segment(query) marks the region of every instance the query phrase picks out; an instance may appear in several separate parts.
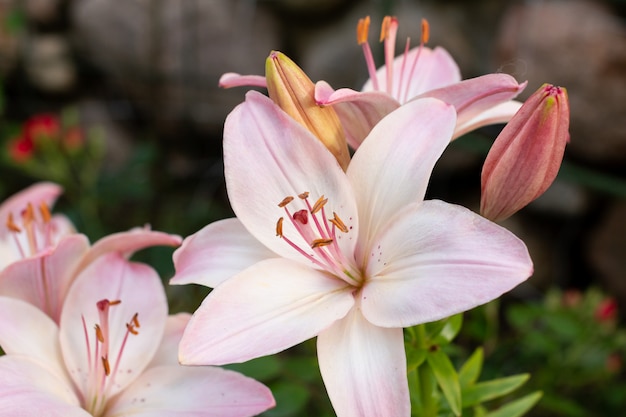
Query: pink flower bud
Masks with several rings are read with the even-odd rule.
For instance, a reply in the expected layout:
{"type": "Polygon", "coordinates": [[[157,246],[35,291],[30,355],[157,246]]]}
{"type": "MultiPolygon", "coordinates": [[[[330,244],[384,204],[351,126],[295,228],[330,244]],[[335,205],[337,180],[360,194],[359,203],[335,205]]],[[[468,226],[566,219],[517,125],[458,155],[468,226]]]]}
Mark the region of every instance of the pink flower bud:
{"type": "Polygon", "coordinates": [[[553,183],[562,162],[565,146],[569,139],[569,105],[566,88],[545,84],[530,96],[497,137],[484,163],[481,178],[481,215],[494,221],[499,221],[507,218],[540,196],[553,183]]]}

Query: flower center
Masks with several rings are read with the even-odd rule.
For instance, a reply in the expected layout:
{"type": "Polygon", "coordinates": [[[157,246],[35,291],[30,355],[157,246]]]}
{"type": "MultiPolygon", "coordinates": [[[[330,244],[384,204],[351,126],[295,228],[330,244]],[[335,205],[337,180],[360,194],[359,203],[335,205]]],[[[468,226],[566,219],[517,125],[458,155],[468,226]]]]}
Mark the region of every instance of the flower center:
{"type": "Polygon", "coordinates": [[[95,324],[93,334],[91,338],[83,315],[82,320],[87,350],[88,373],[84,401],[84,408],[94,416],[100,416],[104,411],[111,388],[115,382],[115,378],[122,356],[129,335],[137,335],[140,324],[136,312],[127,323],[122,342],[117,352],[112,355],[110,351],[111,343],[109,320],[109,314],[110,308],[120,304],[121,300],[113,300],[103,299],[96,303],[100,322],[95,324]]]}
{"type": "Polygon", "coordinates": [[[281,238],[299,253],[314,264],[353,285],[360,285],[361,281],[360,274],[351,261],[344,254],[337,242],[341,237],[338,232],[346,234],[350,230],[334,211],[332,218],[328,218],[325,211],[325,206],[328,201],[322,194],[312,206],[309,200],[309,192],[304,192],[297,197],[304,202],[306,208],[291,212],[287,206],[295,199],[291,196],[286,197],[277,205],[285,210],[287,217],[297,232],[310,246],[302,247],[283,234],[283,227],[284,217],[279,218],[276,225],[276,235],[281,238]]]}
{"type": "MultiPolygon", "coordinates": [[[[424,45],[428,42],[429,36],[429,25],[427,19],[422,19],[421,24],[421,40],[418,51],[412,59],[409,60],[410,38],[407,38],[399,75],[401,76],[394,90],[394,64],[396,36],[398,29],[398,22],[396,17],[386,16],[381,25],[380,41],[384,43],[384,52],[386,73],[385,74],[385,91],[390,95],[402,103],[406,102],[409,98],[408,96],[416,67],[424,45]]],[[[373,89],[377,91],[381,91],[381,89],[372,52],[367,39],[369,30],[370,20],[369,15],[366,18],[360,19],[357,25],[357,43],[362,46],[365,59],[373,89]]]]}
{"type": "Polygon", "coordinates": [[[5,225],[8,230],[12,233],[16,248],[21,258],[25,258],[36,255],[45,249],[53,245],[51,219],[51,214],[46,204],[42,202],[39,206],[39,217],[31,202],[21,213],[21,225],[17,224],[13,216],[13,213],[9,213],[5,225]]]}

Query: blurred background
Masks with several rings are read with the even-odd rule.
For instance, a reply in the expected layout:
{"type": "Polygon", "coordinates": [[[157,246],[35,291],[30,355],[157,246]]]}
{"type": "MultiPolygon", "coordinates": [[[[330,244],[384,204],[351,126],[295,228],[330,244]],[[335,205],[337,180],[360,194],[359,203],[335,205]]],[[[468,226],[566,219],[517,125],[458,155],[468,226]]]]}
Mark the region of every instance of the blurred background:
{"type": "MultiPolygon", "coordinates": [[[[302,67],[313,81],[324,79],[334,87],[360,88],[368,76],[360,48],[356,43],[355,28],[359,17],[371,16],[370,42],[379,66],[383,63],[377,25],[387,13],[399,17],[399,48],[408,35],[418,45],[421,17],[430,21],[430,46],[444,46],[459,64],[464,78],[502,71],[529,83],[522,100],[545,82],[567,87],[571,105],[571,139],[559,177],[546,194],[503,224],[526,241],[535,263],[535,275],[501,301],[469,312],[459,342],[459,361],[480,344],[486,347],[486,375],[532,372],[528,390],[543,389],[544,398],[530,416],[593,416],[622,415],[626,410],[626,334],[623,327],[626,295],[626,0],[143,0],[0,0],[0,195],[2,199],[40,179],[61,183],[66,191],[55,210],[66,213],[93,242],[103,235],[141,225],[186,236],[217,219],[232,216],[225,193],[221,147],[222,126],[227,113],[244,98],[245,88],[222,90],[217,85],[221,73],[264,74],[264,60],[272,49],[283,51],[302,67]]],[[[309,365],[312,344],[298,347],[283,360],[274,358],[251,364],[244,371],[272,385],[281,406],[267,416],[331,415],[318,374],[309,365]]],[[[481,165],[490,144],[503,126],[493,126],[454,141],[436,167],[428,196],[478,209],[481,165]]],[[[193,311],[208,290],[192,287],[168,287],[172,311],[193,311]]],[[[139,254],[167,279],[172,275],[171,250],[155,249],[139,254]]]]}

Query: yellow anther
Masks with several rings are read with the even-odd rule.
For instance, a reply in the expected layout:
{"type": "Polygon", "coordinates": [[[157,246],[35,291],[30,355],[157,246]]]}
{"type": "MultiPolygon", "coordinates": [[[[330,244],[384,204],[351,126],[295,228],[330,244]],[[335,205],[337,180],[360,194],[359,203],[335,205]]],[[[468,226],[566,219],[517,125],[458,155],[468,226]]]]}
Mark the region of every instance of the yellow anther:
{"type": "Polygon", "coordinates": [[[13,214],[11,213],[9,213],[7,219],[6,226],[10,231],[18,233],[22,231],[21,230],[14,221],[13,218],[13,214]]]}
{"type": "Polygon", "coordinates": [[[308,198],[309,194],[309,192],[304,192],[298,195],[299,198],[304,200],[308,198]]]}
{"type": "Polygon", "coordinates": [[[327,202],[329,200],[322,195],[315,203],[311,210],[311,214],[315,214],[324,207],[324,206],[327,202]]]}
{"type": "Polygon", "coordinates": [[[340,218],[339,218],[335,212],[333,212],[333,216],[335,216],[331,219],[329,219],[330,222],[335,225],[338,229],[344,233],[348,233],[348,229],[347,227],[340,218]]]}
{"type": "Polygon", "coordinates": [[[106,376],[109,376],[110,374],[110,367],[109,362],[107,357],[102,357],[102,362],[106,376]]]}
{"type": "Polygon", "coordinates": [[[363,45],[361,44],[367,43],[368,36],[370,23],[370,18],[371,17],[367,16],[364,18],[359,19],[357,26],[357,41],[358,45],[363,45]]]}
{"type": "Polygon", "coordinates": [[[394,20],[398,20],[394,17],[388,16],[385,16],[381,24],[381,30],[380,37],[379,41],[381,42],[387,38],[388,37],[391,24],[394,20]]]}
{"type": "Polygon", "coordinates": [[[114,301],[109,301],[109,306],[111,306],[121,304],[121,300],[112,300],[114,301]]]}
{"type": "Polygon", "coordinates": [[[277,222],[276,227],[276,236],[283,238],[283,217],[280,217],[277,222]]]}
{"type": "Polygon", "coordinates": [[[51,214],[49,209],[45,202],[41,202],[39,208],[40,213],[44,222],[45,223],[46,223],[50,222],[51,218],[51,214]]]}
{"type": "Polygon", "coordinates": [[[311,244],[311,248],[315,249],[316,248],[320,247],[327,246],[333,243],[333,239],[329,238],[327,239],[318,239],[314,240],[311,244]]]}
{"type": "Polygon", "coordinates": [[[98,340],[100,343],[104,343],[104,337],[101,329],[99,325],[97,323],[95,326],[96,336],[98,340]]]}
{"type": "Polygon", "coordinates": [[[424,18],[422,18],[421,25],[421,40],[423,44],[424,44],[428,43],[429,37],[429,25],[428,21],[424,18]]]}
{"type": "Polygon", "coordinates": [[[281,208],[285,207],[288,204],[295,199],[291,196],[288,196],[286,197],[277,205],[281,208]]]}
{"type": "Polygon", "coordinates": [[[140,328],[141,327],[139,322],[138,319],[138,313],[135,313],[131,321],[136,328],[140,328]]]}

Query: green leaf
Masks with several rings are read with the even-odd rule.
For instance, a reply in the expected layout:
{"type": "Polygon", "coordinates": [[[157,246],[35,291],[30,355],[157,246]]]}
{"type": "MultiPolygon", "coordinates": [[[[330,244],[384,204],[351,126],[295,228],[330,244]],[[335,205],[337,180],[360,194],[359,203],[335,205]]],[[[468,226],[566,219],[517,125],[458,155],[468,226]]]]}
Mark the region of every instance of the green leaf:
{"type": "Polygon", "coordinates": [[[427,355],[427,361],[453,413],[459,417],[461,414],[461,392],[458,375],[452,363],[446,354],[442,350],[438,349],[433,351],[429,351],[427,355]]]}
{"type": "Polygon", "coordinates": [[[443,328],[440,332],[435,341],[436,343],[441,344],[447,344],[451,342],[457,335],[461,329],[463,322],[463,314],[458,314],[448,318],[443,328]]]}
{"type": "Polygon", "coordinates": [[[483,361],[483,350],[480,346],[474,352],[468,360],[464,363],[459,372],[459,380],[461,387],[468,387],[472,385],[477,381],[482,369],[483,361]]]}
{"type": "Polygon", "coordinates": [[[469,387],[463,391],[463,408],[470,407],[508,394],[521,386],[529,379],[530,375],[528,374],[521,374],[478,383],[473,386],[469,387]]]}
{"type": "Polygon", "coordinates": [[[302,415],[310,398],[309,390],[304,386],[290,382],[279,382],[270,386],[271,389],[277,404],[276,408],[269,410],[263,415],[269,417],[287,417],[297,415],[302,415]]]}
{"type": "Polygon", "coordinates": [[[407,372],[413,371],[419,367],[426,359],[427,354],[427,350],[419,348],[413,348],[409,346],[406,347],[407,353],[407,372]]]}
{"type": "Polygon", "coordinates": [[[509,403],[503,406],[498,409],[487,414],[486,417],[519,417],[523,415],[528,411],[539,401],[542,396],[542,391],[537,391],[509,403]]]}

